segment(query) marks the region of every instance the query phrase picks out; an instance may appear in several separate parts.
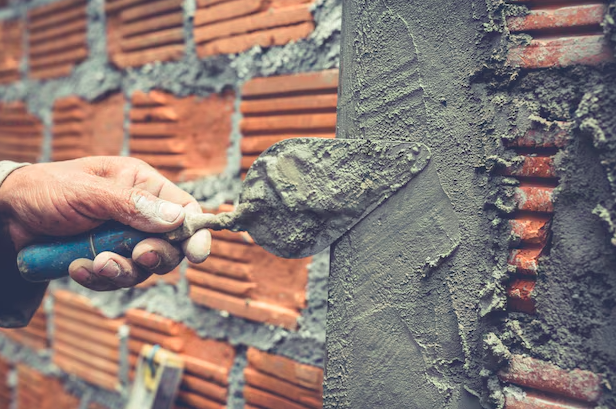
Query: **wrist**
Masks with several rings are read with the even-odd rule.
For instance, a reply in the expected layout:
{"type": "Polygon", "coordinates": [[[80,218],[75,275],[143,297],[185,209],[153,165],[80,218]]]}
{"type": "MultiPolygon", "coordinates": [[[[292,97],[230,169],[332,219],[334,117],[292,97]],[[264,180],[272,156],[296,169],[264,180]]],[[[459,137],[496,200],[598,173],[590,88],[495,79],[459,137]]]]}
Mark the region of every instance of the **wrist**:
{"type": "Polygon", "coordinates": [[[11,192],[16,184],[15,181],[17,179],[20,172],[25,166],[30,165],[27,163],[19,163],[8,161],[0,161],[0,213],[6,214],[10,212],[11,208],[11,192]]]}

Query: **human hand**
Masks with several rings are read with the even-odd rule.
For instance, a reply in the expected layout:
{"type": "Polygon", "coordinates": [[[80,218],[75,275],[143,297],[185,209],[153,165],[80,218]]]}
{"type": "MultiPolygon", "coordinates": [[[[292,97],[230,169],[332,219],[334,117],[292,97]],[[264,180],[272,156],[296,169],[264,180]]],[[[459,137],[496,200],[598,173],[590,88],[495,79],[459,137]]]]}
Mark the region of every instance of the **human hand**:
{"type": "MultiPolygon", "coordinates": [[[[109,220],[115,220],[139,230],[151,233],[159,233],[171,231],[181,225],[187,212],[201,212],[201,208],[193,197],[179,188],[141,160],[127,157],[90,157],[69,161],[29,165],[13,171],[0,186],[0,212],[6,215],[9,233],[17,251],[43,236],[70,236],[88,231],[109,220]]],[[[152,274],[165,274],[173,270],[185,256],[193,263],[203,262],[209,254],[212,234],[204,228],[178,246],[161,239],[151,237],[139,243],[134,249],[130,260],[112,252],[99,253],[93,260],[81,259],[73,261],[69,268],[69,275],[80,284],[93,290],[104,291],[133,286],[145,280],[152,274]]]]}

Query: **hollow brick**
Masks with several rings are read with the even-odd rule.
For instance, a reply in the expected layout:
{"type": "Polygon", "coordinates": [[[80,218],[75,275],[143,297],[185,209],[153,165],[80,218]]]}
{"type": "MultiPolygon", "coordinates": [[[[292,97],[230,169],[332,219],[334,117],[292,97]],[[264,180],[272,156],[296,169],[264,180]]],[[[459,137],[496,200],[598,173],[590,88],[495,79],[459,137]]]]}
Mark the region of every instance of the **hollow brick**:
{"type": "Polygon", "coordinates": [[[86,297],[64,290],[58,290],[53,293],[54,299],[54,337],[52,341],[52,361],[63,370],[93,384],[107,389],[114,390],[119,386],[119,344],[118,331],[125,321],[121,319],[109,319],[94,307],[86,297]],[[66,313],[69,309],[73,313],[66,313]]]}
{"type": "Polygon", "coordinates": [[[338,70],[328,70],[324,71],[252,79],[242,86],[242,102],[239,108],[244,116],[240,125],[243,136],[241,143],[242,158],[240,163],[243,176],[260,154],[272,145],[282,140],[301,137],[314,137],[331,138],[335,137],[338,77],[338,70]]]}
{"type": "Polygon", "coordinates": [[[190,97],[180,98],[158,91],[152,91],[148,93],[136,92],[132,98],[133,106],[129,115],[131,121],[129,127],[131,156],[142,159],[175,181],[184,181],[222,172],[226,167],[227,150],[230,143],[229,138],[231,131],[231,116],[234,110],[234,93],[215,94],[205,98],[190,97]]]}
{"type": "Polygon", "coordinates": [[[20,102],[14,102],[6,103],[4,102],[0,104],[0,160],[11,160],[19,162],[37,162],[42,152],[43,135],[42,132],[42,125],[38,118],[28,112],[24,103],[20,102]]]}
{"type": "MultiPolygon", "coordinates": [[[[279,258],[267,252],[255,244],[245,233],[214,232],[211,253],[207,260],[200,264],[189,264],[186,276],[190,284],[190,295],[194,302],[213,308],[226,311],[234,315],[248,319],[282,326],[289,329],[295,329],[300,312],[306,305],[305,288],[307,284],[309,259],[300,259],[292,260],[279,258]]],[[[228,206],[221,206],[216,212],[233,210],[228,206]]]]}
{"type": "Polygon", "coordinates": [[[244,396],[247,404],[266,409],[291,408],[304,409],[302,408],[317,409],[322,406],[322,391],[323,369],[299,363],[288,358],[263,352],[251,347],[247,351],[248,365],[244,371],[246,383],[244,391],[244,396]]]}
{"type": "Polygon", "coordinates": [[[107,96],[97,101],[90,103],[74,96],[67,97],[56,100],[53,107],[52,144],[52,152],[51,157],[54,161],[74,159],[87,156],[116,156],[120,154],[124,143],[124,97],[119,93],[107,96]]]}
{"type": "Polygon", "coordinates": [[[28,47],[30,71],[29,76],[36,79],[48,79],[68,75],[75,66],[86,59],[89,52],[87,43],[86,10],[86,0],[64,0],[46,5],[37,7],[28,12],[28,47]],[[60,35],[62,40],[58,41],[60,35]]]}
{"type": "Polygon", "coordinates": [[[576,369],[570,370],[563,369],[553,364],[535,358],[518,355],[514,355],[510,360],[507,366],[499,374],[499,378],[505,382],[528,388],[550,393],[565,398],[569,398],[584,402],[595,403],[600,399],[602,393],[601,376],[587,370],[576,369]]]}
{"type": "Polygon", "coordinates": [[[0,48],[0,84],[5,84],[20,80],[20,70],[19,69],[23,54],[22,48],[23,24],[21,20],[5,20],[0,22],[0,40],[2,44],[2,48],[0,48]]]}
{"type": "Polygon", "coordinates": [[[179,59],[183,56],[185,47],[184,42],[182,0],[156,0],[152,1],[132,0],[106,0],[105,7],[107,15],[107,46],[111,61],[120,68],[134,67],[158,61],[170,61],[179,59]]]}
{"type": "Polygon", "coordinates": [[[194,19],[194,36],[197,47],[197,52],[200,57],[204,57],[217,54],[239,53],[247,50],[255,46],[268,47],[278,45],[282,45],[308,37],[314,29],[314,22],[310,7],[311,0],[277,0],[273,1],[257,0],[237,0],[233,1],[199,0],[197,4],[197,8],[194,19]]]}
{"type": "Polygon", "coordinates": [[[178,354],[184,362],[184,372],[180,385],[180,389],[176,401],[176,407],[198,408],[205,407],[223,407],[227,399],[228,376],[235,358],[235,351],[231,346],[223,342],[201,338],[192,330],[181,324],[164,317],[141,310],[134,309],[128,311],[126,315],[127,322],[130,328],[129,342],[131,377],[134,376],[139,355],[143,346],[157,344],[178,354]]]}

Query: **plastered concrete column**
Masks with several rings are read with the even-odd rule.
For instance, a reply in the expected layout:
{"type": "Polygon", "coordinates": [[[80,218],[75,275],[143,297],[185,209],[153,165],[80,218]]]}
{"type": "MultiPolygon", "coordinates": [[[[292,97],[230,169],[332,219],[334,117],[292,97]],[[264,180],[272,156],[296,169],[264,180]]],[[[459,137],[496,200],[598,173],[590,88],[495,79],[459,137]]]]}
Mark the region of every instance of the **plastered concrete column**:
{"type": "Polygon", "coordinates": [[[402,140],[424,143],[431,149],[431,162],[418,176],[339,240],[332,250],[327,325],[327,354],[324,408],[400,408],[411,409],[478,408],[481,385],[478,361],[481,331],[476,309],[481,290],[492,269],[487,240],[488,222],[480,213],[486,194],[486,180],[477,175],[475,166],[483,156],[481,123],[474,113],[479,103],[467,85],[472,72],[480,67],[488,53],[475,44],[483,5],[455,1],[429,2],[402,0],[346,0],[343,7],[341,78],[338,112],[338,138],[402,140]]]}

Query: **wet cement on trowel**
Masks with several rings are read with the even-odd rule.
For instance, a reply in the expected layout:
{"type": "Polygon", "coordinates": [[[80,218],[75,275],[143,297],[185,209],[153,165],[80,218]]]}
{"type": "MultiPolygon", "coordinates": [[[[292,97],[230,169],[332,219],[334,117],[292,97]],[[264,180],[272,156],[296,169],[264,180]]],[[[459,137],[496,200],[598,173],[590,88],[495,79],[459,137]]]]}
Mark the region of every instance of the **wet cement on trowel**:
{"type": "Polygon", "coordinates": [[[357,140],[335,140],[316,138],[298,138],[280,142],[271,147],[258,158],[249,170],[243,183],[238,206],[234,212],[218,214],[211,222],[212,228],[249,232],[255,242],[273,254],[286,258],[304,258],[321,252],[423,170],[430,158],[429,148],[421,144],[404,142],[376,142],[357,140]]]}

